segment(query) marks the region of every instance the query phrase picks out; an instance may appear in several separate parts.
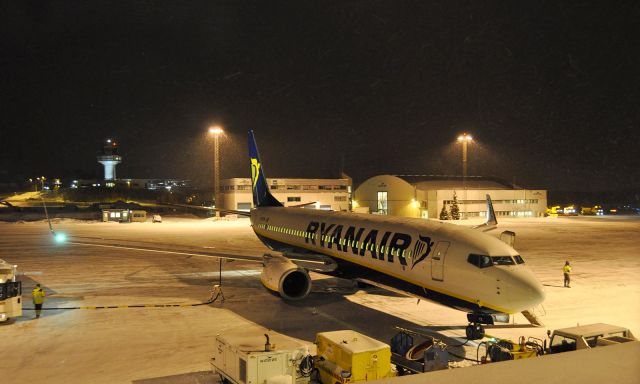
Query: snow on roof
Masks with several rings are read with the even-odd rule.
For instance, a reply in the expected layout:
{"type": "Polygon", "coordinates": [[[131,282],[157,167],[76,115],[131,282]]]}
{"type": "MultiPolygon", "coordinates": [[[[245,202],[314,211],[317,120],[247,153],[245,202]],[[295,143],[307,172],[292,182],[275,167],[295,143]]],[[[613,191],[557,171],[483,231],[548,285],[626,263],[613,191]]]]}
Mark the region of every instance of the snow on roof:
{"type": "Polygon", "coordinates": [[[339,344],[341,348],[353,354],[370,351],[375,351],[390,347],[388,345],[365,335],[359,333],[352,330],[340,330],[342,331],[322,332],[317,334],[318,339],[322,337],[335,344],[339,344]]]}
{"type": "Polygon", "coordinates": [[[541,357],[513,360],[496,363],[476,365],[460,369],[452,369],[436,371],[423,374],[410,375],[384,380],[388,382],[403,384],[421,384],[427,382],[431,384],[470,383],[510,384],[523,382],[528,383],[560,384],[573,383],[638,383],[638,375],[640,371],[640,342],[630,342],[621,344],[547,355],[541,357]]]}
{"type": "Polygon", "coordinates": [[[585,337],[590,337],[600,335],[605,335],[620,332],[627,330],[627,328],[619,326],[612,325],[601,323],[595,323],[586,325],[567,328],[559,329],[555,332],[560,332],[564,334],[575,335],[579,335],[585,337]]]}
{"type": "Polygon", "coordinates": [[[449,175],[393,175],[404,180],[410,184],[415,185],[420,189],[430,190],[439,189],[459,189],[465,187],[472,189],[489,189],[493,190],[520,189],[520,187],[499,178],[479,176],[468,176],[463,180],[463,176],[449,175]]]}
{"type": "Polygon", "coordinates": [[[222,335],[215,336],[235,348],[246,353],[253,352],[261,352],[265,351],[266,338],[265,334],[269,334],[269,342],[272,346],[272,351],[293,350],[310,346],[312,343],[306,343],[288,336],[274,332],[258,326],[249,326],[235,332],[229,331],[222,335]]]}

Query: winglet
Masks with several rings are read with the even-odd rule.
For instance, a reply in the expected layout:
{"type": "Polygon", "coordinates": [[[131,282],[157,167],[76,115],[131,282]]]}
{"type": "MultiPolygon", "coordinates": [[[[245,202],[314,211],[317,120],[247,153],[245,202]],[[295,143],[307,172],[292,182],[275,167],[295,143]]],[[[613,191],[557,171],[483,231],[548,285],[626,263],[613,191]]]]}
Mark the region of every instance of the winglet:
{"type": "Polygon", "coordinates": [[[253,130],[248,131],[248,142],[251,170],[251,177],[253,197],[253,202],[255,207],[270,207],[268,206],[280,207],[284,206],[270,193],[266,180],[266,177],[264,173],[254,135],[253,130]]]}
{"type": "Polygon", "coordinates": [[[489,194],[486,194],[487,206],[487,219],[486,224],[494,226],[497,226],[498,223],[496,217],[493,206],[492,201],[489,194]]]}
{"type": "Polygon", "coordinates": [[[478,225],[473,227],[473,229],[481,229],[484,231],[488,231],[496,227],[498,223],[496,217],[493,206],[492,201],[489,194],[486,194],[487,206],[487,219],[485,223],[478,225]]]}

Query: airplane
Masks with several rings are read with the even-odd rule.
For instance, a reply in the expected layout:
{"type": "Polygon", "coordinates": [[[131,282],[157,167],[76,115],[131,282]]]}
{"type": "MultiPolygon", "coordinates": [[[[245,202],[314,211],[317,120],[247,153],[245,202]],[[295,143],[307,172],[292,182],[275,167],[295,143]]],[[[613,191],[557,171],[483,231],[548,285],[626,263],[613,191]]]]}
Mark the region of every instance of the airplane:
{"type": "MultiPolygon", "coordinates": [[[[248,131],[248,141],[254,209],[249,212],[231,211],[238,214],[249,216],[254,233],[270,249],[281,254],[256,257],[195,251],[171,252],[189,255],[258,261],[262,262],[261,282],[269,290],[279,294],[284,300],[301,300],[308,296],[312,287],[309,271],[350,279],[409,296],[424,299],[467,312],[466,337],[470,340],[483,339],[485,332],[483,325],[494,324],[494,315],[511,314],[525,311],[541,303],[545,296],[542,285],[532,273],[516,250],[503,241],[484,232],[498,225],[490,198],[487,194],[487,220],[485,224],[472,228],[430,220],[286,207],[270,193],[253,131],[248,131]]],[[[124,248],[163,252],[164,247],[145,247],[129,246],[124,248]]],[[[70,243],[90,245],[101,245],[81,240],[70,243]]]]}

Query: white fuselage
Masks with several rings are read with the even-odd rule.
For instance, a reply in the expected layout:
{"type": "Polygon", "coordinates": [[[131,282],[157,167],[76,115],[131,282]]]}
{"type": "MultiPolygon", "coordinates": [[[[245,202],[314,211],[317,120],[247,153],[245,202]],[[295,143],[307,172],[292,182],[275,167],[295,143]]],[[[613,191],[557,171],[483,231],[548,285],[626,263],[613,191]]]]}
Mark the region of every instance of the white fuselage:
{"type": "Polygon", "coordinates": [[[426,220],[314,210],[301,208],[261,207],[251,211],[251,220],[254,231],[272,249],[285,252],[306,252],[328,256],[339,264],[339,268],[350,267],[351,275],[369,276],[371,280],[382,279],[385,283],[449,306],[470,311],[516,313],[539,304],[544,298],[543,287],[526,266],[513,248],[496,238],[470,228],[426,220]]]}

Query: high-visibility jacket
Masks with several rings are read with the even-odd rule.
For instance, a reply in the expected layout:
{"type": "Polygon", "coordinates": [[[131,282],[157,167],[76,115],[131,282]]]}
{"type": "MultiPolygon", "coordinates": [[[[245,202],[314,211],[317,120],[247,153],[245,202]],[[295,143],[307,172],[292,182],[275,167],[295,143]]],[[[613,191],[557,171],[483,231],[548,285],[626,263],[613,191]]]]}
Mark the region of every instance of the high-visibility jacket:
{"type": "Polygon", "coordinates": [[[563,268],[563,272],[567,274],[570,274],[571,272],[571,266],[569,265],[565,265],[563,268]]]}
{"type": "Polygon", "coordinates": [[[35,287],[32,291],[33,303],[36,304],[43,304],[45,293],[43,289],[38,287],[35,287]]]}

